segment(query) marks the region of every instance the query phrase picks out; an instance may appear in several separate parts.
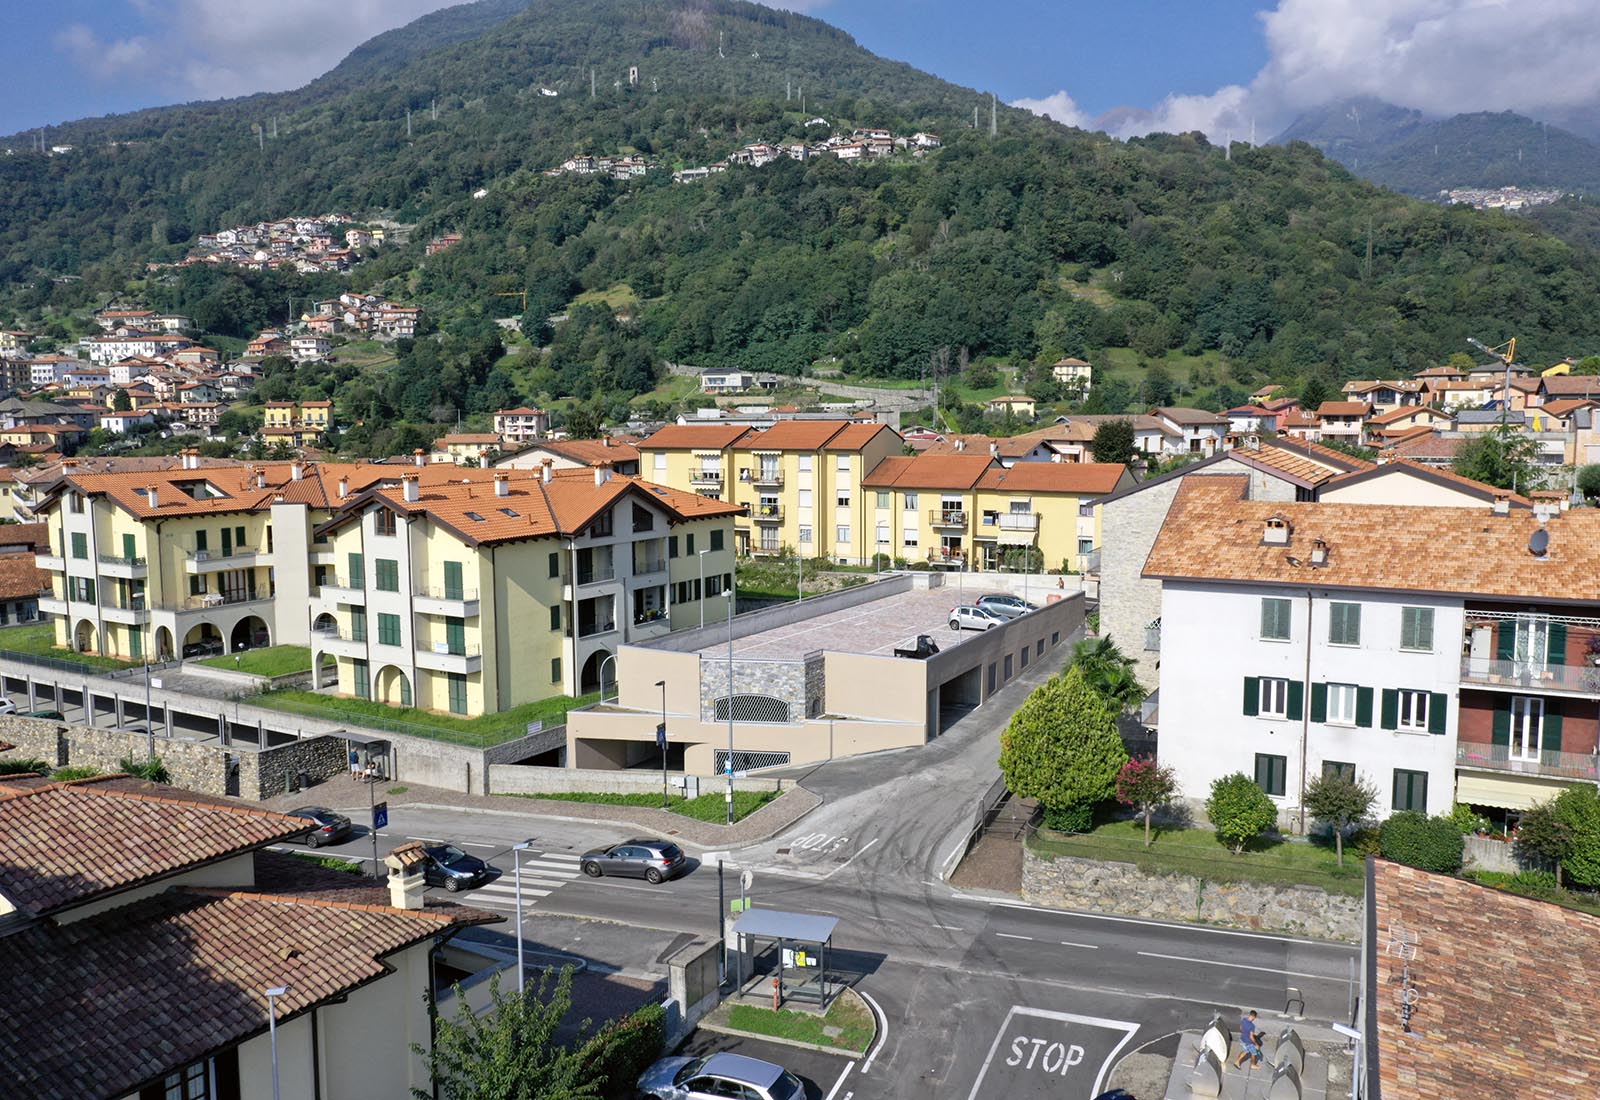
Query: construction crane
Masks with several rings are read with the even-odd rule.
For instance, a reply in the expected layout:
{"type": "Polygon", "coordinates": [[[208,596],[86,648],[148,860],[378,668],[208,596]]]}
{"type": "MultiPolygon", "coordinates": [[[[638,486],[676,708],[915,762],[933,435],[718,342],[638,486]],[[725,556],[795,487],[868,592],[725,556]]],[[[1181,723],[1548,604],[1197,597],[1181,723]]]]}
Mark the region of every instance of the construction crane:
{"type": "Polygon", "coordinates": [[[520,291],[508,292],[498,292],[493,295],[497,297],[509,297],[520,298],[522,307],[522,313],[527,313],[527,299],[528,293],[526,289],[520,291]]]}
{"type": "Polygon", "coordinates": [[[1502,405],[1500,422],[1502,428],[1506,425],[1511,397],[1511,379],[1517,339],[1513,336],[1506,343],[1492,347],[1486,345],[1475,337],[1467,337],[1467,343],[1481,351],[1502,361],[1505,366],[1505,376],[1502,394],[1502,405]]]}

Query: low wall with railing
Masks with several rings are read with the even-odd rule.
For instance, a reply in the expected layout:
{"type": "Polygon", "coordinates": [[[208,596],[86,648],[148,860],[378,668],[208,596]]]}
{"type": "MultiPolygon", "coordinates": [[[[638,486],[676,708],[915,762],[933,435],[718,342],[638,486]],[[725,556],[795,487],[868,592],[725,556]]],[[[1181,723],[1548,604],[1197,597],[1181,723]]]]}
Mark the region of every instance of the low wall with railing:
{"type": "MultiPolygon", "coordinates": [[[[598,793],[603,794],[658,794],[662,788],[662,772],[645,769],[626,770],[584,769],[495,764],[489,766],[489,787],[496,794],[598,793]]],[[[711,776],[704,777],[673,770],[666,775],[668,790],[692,798],[706,790],[717,791],[725,790],[726,778],[711,776]]],[[[735,789],[743,791],[780,791],[784,789],[783,780],[747,777],[734,779],[735,789]]]]}

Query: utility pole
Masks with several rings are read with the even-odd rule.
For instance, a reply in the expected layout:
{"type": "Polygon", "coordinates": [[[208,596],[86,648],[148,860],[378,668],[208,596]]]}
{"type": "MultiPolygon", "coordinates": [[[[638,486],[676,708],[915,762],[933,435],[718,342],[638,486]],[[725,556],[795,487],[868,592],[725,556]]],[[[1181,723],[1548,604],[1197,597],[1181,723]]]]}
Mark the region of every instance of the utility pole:
{"type": "Polygon", "coordinates": [[[411,112],[408,106],[406,110],[406,135],[408,140],[412,138],[412,133],[411,112]]]}
{"type": "Polygon", "coordinates": [[[592,66],[590,69],[590,95],[591,99],[594,99],[596,94],[596,84],[595,71],[592,66]]]}
{"type": "Polygon", "coordinates": [[[430,99],[430,109],[432,121],[437,121],[437,102],[436,98],[430,99]]]}
{"type": "Polygon", "coordinates": [[[991,109],[990,132],[991,139],[997,135],[997,100],[995,95],[991,92],[991,109]]]}

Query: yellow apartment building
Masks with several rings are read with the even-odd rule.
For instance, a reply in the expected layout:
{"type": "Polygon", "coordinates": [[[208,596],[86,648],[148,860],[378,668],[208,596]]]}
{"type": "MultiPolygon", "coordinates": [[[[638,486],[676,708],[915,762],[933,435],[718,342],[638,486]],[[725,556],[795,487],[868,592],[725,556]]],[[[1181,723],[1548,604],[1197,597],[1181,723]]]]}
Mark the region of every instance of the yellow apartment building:
{"type": "Polygon", "coordinates": [[[731,502],[733,497],[730,485],[730,449],[735,442],[750,433],[751,429],[742,426],[718,424],[667,425],[639,443],[640,475],[654,483],[692,492],[702,496],[731,502]]]}
{"type": "Polygon", "coordinates": [[[926,562],[935,567],[980,571],[1023,568],[1085,570],[1100,542],[1100,509],[1089,502],[1135,483],[1131,473],[1121,464],[1049,462],[1020,462],[1005,468],[989,453],[887,457],[866,476],[863,489],[871,495],[872,539],[878,552],[907,563],[926,562]]]}
{"type": "Polygon", "coordinates": [[[499,436],[493,433],[458,433],[446,434],[434,441],[433,461],[467,465],[485,465],[502,450],[502,442],[499,436]]]}

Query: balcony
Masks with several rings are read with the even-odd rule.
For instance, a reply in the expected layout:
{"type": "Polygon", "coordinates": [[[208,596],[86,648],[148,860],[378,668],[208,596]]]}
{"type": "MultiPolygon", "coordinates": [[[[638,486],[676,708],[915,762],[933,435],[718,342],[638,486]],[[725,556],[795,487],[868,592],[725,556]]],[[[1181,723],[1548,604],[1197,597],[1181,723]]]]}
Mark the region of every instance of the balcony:
{"type": "Polygon", "coordinates": [[[767,487],[780,488],[784,485],[784,475],[778,468],[745,468],[740,470],[740,482],[760,487],[767,487]]]}
{"type": "Polygon", "coordinates": [[[470,618],[479,616],[481,606],[477,590],[445,587],[440,588],[422,587],[413,591],[413,610],[418,613],[451,617],[470,618]]]}
{"type": "Polygon", "coordinates": [[[751,507],[751,516],[756,524],[781,524],[784,519],[784,509],[782,505],[756,505],[751,507]]]}
{"type": "Polygon", "coordinates": [[[65,568],[63,556],[52,553],[40,553],[35,555],[35,564],[40,569],[55,572],[63,572],[65,568]]]}
{"type": "Polygon", "coordinates": [[[935,527],[958,528],[965,528],[967,524],[967,514],[964,510],[943,508],[929,511],[929,524],[935,527]]]}
{"type": "Polygon", "coordinates": [[[156,605],[157,609],[172,612],[187,613],[213,610],[218,608],[255,603],[271,603],[273,597],[270,592],[258,592],[252,595],[247,592],[230,592],[226,593],[210,593],[186,596],[178,600],[164,601],[156,605]]]}
{"type": "Polygon", "coordinates": [[[272,565],[271,553],[250,547],[235,547],[227,551],[195,550],[185,552],[185,572],[189,574],[206,574],[261,565],[272,565]]]}
{"type": "Polygon", "coordinates": [[[368,655],[368,646],[365,637],[357,638],[347,631],[322,629],[312,631],[313,648],[321,652],[364,660],[368,655]]]}
{"type": "Polygon", "coordinates": [[[1600,694],[1600,669],[1591,665],[1531,665],[1526,661],[1478,659],[1467,657],[1461,663],[1461,680],[1463,684],[1527,692],[1593,695],[1600,694]]]}
{"type": "Polygon", "coordinates": [[[632,617],[632,628],[630,632],[630,640],[638,641],[656,637],[670,632],[670,622],[668,610],[664,608],[657,608],[652,610],[636,612],[632,617]]]}
{"type": "Polygon", "coordinates": [[[47,588],[40,591],[37,598],[38,608],[41,614],[65,615],[67,611],[67,601],[63,598],[56,595],[52,589],[47,588]]]}
{"type": "Polygon", "coordinates": [[[105,620],[126,625],[141,626],[149,622],[149,607],[146,599],[140,597],[102,605],[101,614],[105,620]]]}
{"type": "Polygon", "coordinates": [[[363,586],[349,580],[330,576],[318,587],[318,598],[336,603],[361,606],[365,605],[365,591],[363,586]]]}
{"type": "Polygon", "coordinates": [[[927,560],[933,565],[957,568],[964,566],[967,560],[965,552],[961,550],[946,550],[937,548],[928,550],[927,560]]]}
{"type": "Polygon", "coordinates": [[[577,637],[581,640],[587,640],[617,631],[615,619],[602,619],[598,620],[581,621],[578,625],[577,637]]]}
{"type": "Polygon", "coordinates": [[[1596,755],[1564,752],[1540,752],[1536,759],[1512,758],[1509,746],[1469,743],[1459,743],[1457,750],[1457,768],[1479,769],[1544,777],[1594,781],[1600,778],[1596,755]]]}
{"type": "Polygon", "coordinates": [[[999,530],[1005,531],[1025,532],[1031,534],[1037,531],[1039,526],[1039,516],[1032,513],[1004,512],[997,515],[999,530]]]}
{"type": "Polygon", "coordinates": [[[694,468],[689,471],[689,480],[692,485],[709,486],[721,487],[724,479],[723,472],[719,469],[694,468]]]}
{"type": "Polygon", "coordinates": [[[415,653],[416,664],[420,667],[434,671],[449,673],[468,674],[481,671],[482,663],[481,647],[477,644],[453,644],[443,641],[428,643],[419,641],[415,653]]]}
{"type": "Polygon", "coordinates": [[[103,576],[128,579],[141,579],[148,577],[148,561],[142,557],[126,557],[121,555],[101,554],[98,559],[98,573],[103,576]]]}
{"type": "Polygon", "coordinates": [[[668,560],[662,556],[641,556],[635,558],[633,564],[633,577],[635,581],[651,578],[652,583],[661,583],[656,575],[666,573],[668,566],[668,560]]]}

